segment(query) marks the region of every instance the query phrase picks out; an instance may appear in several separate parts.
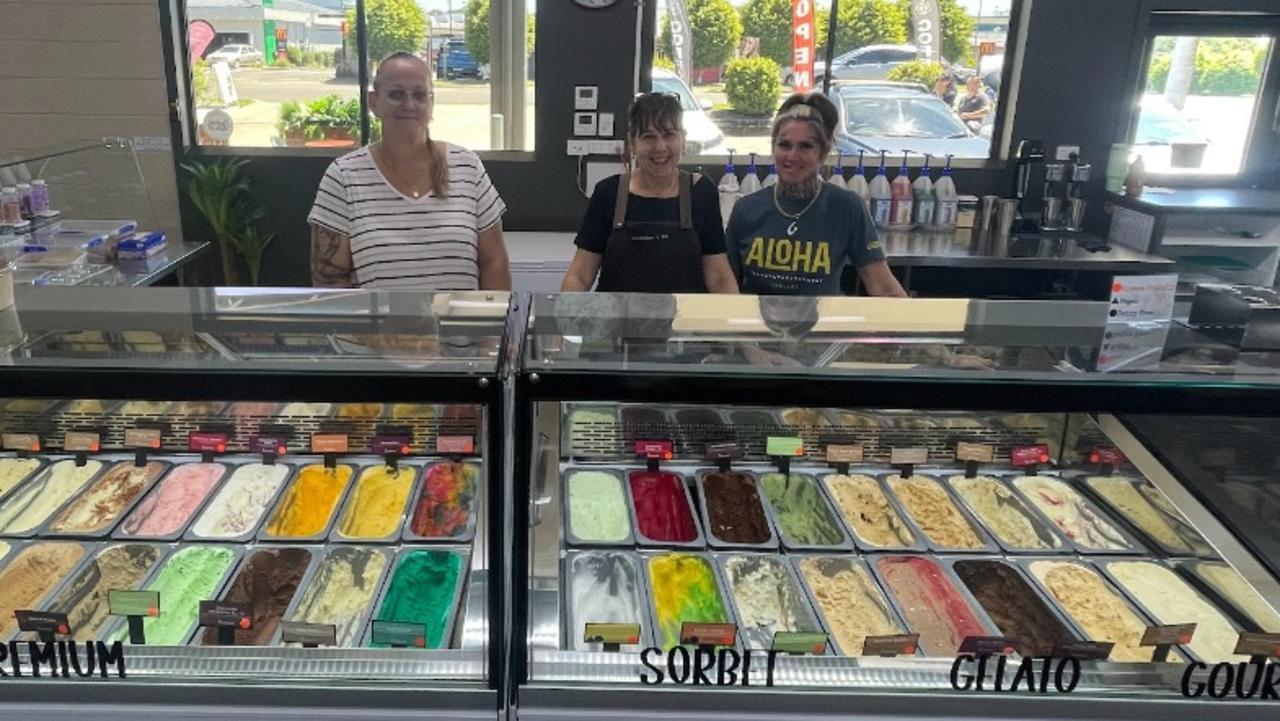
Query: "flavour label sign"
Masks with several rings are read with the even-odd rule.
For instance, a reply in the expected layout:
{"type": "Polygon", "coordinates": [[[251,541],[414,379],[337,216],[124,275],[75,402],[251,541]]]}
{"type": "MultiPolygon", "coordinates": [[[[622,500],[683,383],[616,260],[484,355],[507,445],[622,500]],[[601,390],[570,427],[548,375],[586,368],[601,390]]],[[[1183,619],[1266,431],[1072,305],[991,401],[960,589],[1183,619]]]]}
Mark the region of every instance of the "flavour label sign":
{"type": "Polygon", "coordinates": [[[161,448],[161,431],[158,429],[146,428],[135,428],[125,430],[125,446],[131,448],[157,450],[161,448]]]}
{"type": "Polygon", "coordinates": [[[860,445],[828,445],[826,451],[826,459],[828,463],[861,463],[864,459],[864,448],[860,445]]]}
{"type": "Polygon", "coordinates": [[[29,452],[37,452],[41,450],[40,438],[36,434],[24,433],[4,433],[2,437],[3,445],[5,450],[29,452]]]}
{"type": "Polygon", "coordinates": [[[1111,290],[1110,308],[1107,323],[1124,322],[1146,322],[1171,321],[1178,275],[1170,275],[1132,276],[1117,277],[1114,281],[1111,290]]]}
{"type": "Polygon", "coordinates": [[[959,461],[970,461],[982,463],[991,463],[994,459],[994,447],[987,444],[983,444],[964,442],[958,442],[956,450],[956,459],[959,461]]]}
{"type": "Polygon", "coordinates": [[[156,591],[136,591],[108,590],[108,597],[109,611],[111,615],[126,616],[139,616],[158,617],[160,609],[160,593],[156,591]]]}
{"type": "Polygon", "coordinates": [[[65,434],[63,448],[66,451],[79,452],[98,452],[100,449],[100,437],[98,433],[88,432],[69,431],[65,434]]]}

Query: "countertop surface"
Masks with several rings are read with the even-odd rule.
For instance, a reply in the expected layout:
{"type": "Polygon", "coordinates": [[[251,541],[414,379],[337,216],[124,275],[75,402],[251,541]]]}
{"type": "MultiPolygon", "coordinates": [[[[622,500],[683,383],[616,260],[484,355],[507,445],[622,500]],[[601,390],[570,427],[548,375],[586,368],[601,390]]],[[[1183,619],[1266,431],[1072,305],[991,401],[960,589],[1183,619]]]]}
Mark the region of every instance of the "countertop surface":
{"type": "Polygon", "coordinates": [[[989,233],[975,233],[961,228],[954,233],[932,233],[923,231],[882,233],[881,237],[890,266],[906,267],[1009,268],[1014,269],[1108,271],[1150,268],[1156,271],[1172,267],[1173,261],[1116,245],[1108,246],[1103,239],[1089,234],[1054,231],[1006,236],[989,233]]]}
{"type": "Polygon", "coordinates": [[[1129,205],[1144,206],[1169,212],[1227,212],[1280,215],[1280,191],[1249,189],[1212,188],[1206,189],[1156,189],[1148,188],[1140,198],[1125,198],[1121,195],[1111,194],[1112,199],[1124,198],[1124,202],[1129,205]]]}

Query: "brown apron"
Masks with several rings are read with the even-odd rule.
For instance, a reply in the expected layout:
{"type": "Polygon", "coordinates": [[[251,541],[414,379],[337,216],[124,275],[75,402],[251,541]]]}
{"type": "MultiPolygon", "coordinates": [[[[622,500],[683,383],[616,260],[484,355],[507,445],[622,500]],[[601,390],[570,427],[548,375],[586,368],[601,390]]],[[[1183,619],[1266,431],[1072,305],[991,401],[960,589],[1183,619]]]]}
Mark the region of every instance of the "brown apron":
{"type": "Polygon", "coordinates": [[[704,293],[706,289],[702,268],[701,242],[693,227],[691,204],[692,175],[681,170],[679,184],[679,222],[661,221],[626,221],[629,192],[629,174],[623,174],[620,179],[611,233],[607,240],[597,290],[604,292],[677,293],[704,293]]]}

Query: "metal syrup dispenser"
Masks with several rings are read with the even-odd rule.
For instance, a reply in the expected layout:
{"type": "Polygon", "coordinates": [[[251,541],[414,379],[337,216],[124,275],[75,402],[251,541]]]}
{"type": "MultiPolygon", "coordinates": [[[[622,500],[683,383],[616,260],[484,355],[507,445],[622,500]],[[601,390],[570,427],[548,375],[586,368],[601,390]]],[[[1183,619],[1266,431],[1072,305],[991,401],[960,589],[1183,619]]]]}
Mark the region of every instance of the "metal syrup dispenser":
{"type": "Polygon", "coordinates": [[[1082,196],[1084,186],[1091,178],[1091,165],[1081,163],[1078,154],[1072,153],[1070,157],[1072,162],[1067,167],[1066,189],[1065,226],[1068,231],[1082,231],[1082,224],[1086,205],[1086,201],[1082,196]]]}
{"type": "Polygon", "coordinates": [[[1040,228],[1046,230],[1057,230],[1060,226],[1060,220],[1062,212],[1062,200],[1058,194],[1058,185],[1064,181],[1067,167],[1060,163],[1051,163],[1045,165],[1045,178],[1043,192],[1043,199],[1040,228]]]}

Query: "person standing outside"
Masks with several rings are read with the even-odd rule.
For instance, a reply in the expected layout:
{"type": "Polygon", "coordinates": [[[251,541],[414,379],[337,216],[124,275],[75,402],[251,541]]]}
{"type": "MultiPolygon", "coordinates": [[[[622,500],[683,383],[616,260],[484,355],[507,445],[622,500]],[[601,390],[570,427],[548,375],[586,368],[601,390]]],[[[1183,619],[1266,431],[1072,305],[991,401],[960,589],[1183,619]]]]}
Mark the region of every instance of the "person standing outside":
{"type": "Polygon", "coordinates": [[[991,102],[984,89],[984,85],[980,77],[973,75],[966,80],[966,94],[960,98],[955,109],[959,118],[966,123],[974,123],[981,127],[991,110],[991,102]]]}

